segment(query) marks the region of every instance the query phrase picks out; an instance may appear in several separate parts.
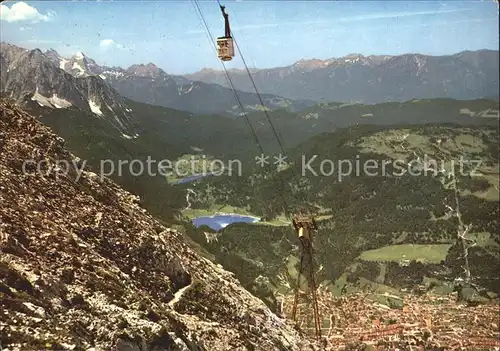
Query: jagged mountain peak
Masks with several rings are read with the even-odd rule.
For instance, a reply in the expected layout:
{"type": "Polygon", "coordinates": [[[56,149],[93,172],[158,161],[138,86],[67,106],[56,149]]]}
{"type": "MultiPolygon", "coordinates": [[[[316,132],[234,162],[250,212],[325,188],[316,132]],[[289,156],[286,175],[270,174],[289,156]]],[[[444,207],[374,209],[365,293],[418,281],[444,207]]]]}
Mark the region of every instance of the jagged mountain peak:
{"type": "Polygon", "coordinates": [[[76,77],[85,77],[99,74],[105,69],[99,65],[91,58],[87,56],[80,51],[76,52],[73,56],[69,57],[64,57],[60,55],[55,49],[50,49],[45,51],[44,55],[48,57],[54,64],[68,73],[76,77]]]}
{"type": "Polygon", "coordinates": [[[161,69],[154,64],[150,62],[146,64],[136,64],[132,65],[126,69],[127,72],[138,76],[150,77],[154,78],[160,75],[166,75],[166,73],[161,69]]]}
{"type": "Polygon", "coordinates": [[[47,50],[44,53],[45,55],[57,57],[61,57],[61,56],[55,49],[51,48],[47,50]]]}
{"type": "MultiPolygon", "coordinates": [[[[318,102],[335,101],[373,103],[389,101],[402,101],[414,99],[442,98],[473,99],[498,95],[499,59],[499,52],[491,50],[480,50],[437,56],[416,53],[393,55],[372,55],[366,56],[356,53],[324,60],[301,60],[292,65],[258,70],[253,74],[253,78],[260,88],[261,93],[273,94],[295,100],[306,99],[318,102]],[[320,62],[326,63],[323,67],[320,62]]],[[[228,86],[225,80],[224,72],[212,72],[204,70],[186,76],[191,79],[228,86]]],[[[250,92],[254,90],[253,84],[248,78],[246,72],[234,72],[231,77],[234,86],[237,90],[250,92]]]]}
{"type": "Polygon", "coordinates": [[[314,58],[312,59],[302,59],[294,63],[293,66],[302,67],[312,69],[323,67],[329,64],[329,60],[323,60],[314,58]]]}
{"type": "Polygon", "coordinates": [[[361,58],[365,56],[360,53],[350,53],[346,55],[341,58],[361,58]]]}
{"type": "Polygon", "coordinates": [[[79,51],[78,52],[77,51],[73,57],[78,59],[82,59],[86,57],[87,56],[82,53],[84,52],[79,51]]]}

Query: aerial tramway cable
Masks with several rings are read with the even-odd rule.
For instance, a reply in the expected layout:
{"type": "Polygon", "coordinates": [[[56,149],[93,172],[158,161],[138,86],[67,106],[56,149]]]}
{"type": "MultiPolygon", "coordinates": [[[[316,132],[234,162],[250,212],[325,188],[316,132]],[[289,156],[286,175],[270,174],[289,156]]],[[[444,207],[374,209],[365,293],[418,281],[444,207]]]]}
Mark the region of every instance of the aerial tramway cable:
{"type": "MultiPolygon", "coordinates": [[[[263,108],[266,118],[272,130],[278,144],[283,157],[286,153],[282,141],[272,121],[268,111],[265,105],[261,95],[257,87],[254,79],[249,69],[243,54],[233,32],[231,30],[231,36],[234,43],[245,67],[245,69],[249,77],[260,103],[263,108]]],[[[292,166],[291,169],[294,179],[295,177],[300,184],[300,178],[292,166]]],[[[280,183],[284,192],[284,185],[283,180],[279,177],[280,183]]],[[[289,219],[290,217],[285,208],[285,214],[289,219]]],[[[221,5],[220,0],[216,0],[220,7],[221,5]]],[[[302,201],[306,200],[302,196],[302,201]]],[[[303,211],[303,208],[299,209],[303,211]]]]}
{"type": "MultiPolygon", "coordinates": [[[[226,78],[228,81],[239,106],[241,108],[243,116],[244,116],[245,120],[249,127],[253,138],[260,152],[263,154],[263,149],[259,141],[254,129],[251,124],[248,118],[247,114],[243,105],[238,95],[231,78],[228,73],[226,68],[224,62],[220,62],[223,68],[226,78]]],[[[194,5],[196,6],[195,11],[197,8],[201,20],[204,25],[206,30],[206,34],[208,34],[208,38],[217,54],[217,49],[214,43],[213,37],[207,24],[197,0],[193,0],[194,5]]]]}
{"type": "MultiPolygon", "coordinates": [[[[264,155],[264,150],[261,145],[253,127],[250,121],[243,105],[238,95],[238,93],[235,87],[224,62],[220,62],[224,71],[224,73],[234,95],[234,96],[240,107],[246,122],[251,132],[255,143],[261,154],[264,155]]],[[[202,22],[205,27],[208,38],[216,52],[217,48],[214,43],[215,43],[214,39],[206,21],[202,11],[199,5],[197,0],[193,0],[202,22]]],[[[285,198],[282,193],[281,197],[284,206],[285,216],[287,213],[287,208],[289,207],[285,198]]],[[[283,179],[279,178],[281,183],[282,189],[284,190],[283,179]]]]}
{"type": "MultiPolygon", "coordinates": [[[[264,110],[265,115],[270,126],[277,141],[283,156],[285,156],[285,150],[283,144],[273,123],[254,80],[238,43],[233,32],[229,28],[228,22],[226,24],[226,31],[230,30],[226,35],[225,39],[229,38],[235,44],[238,52],[243,62],[246,71],[251,81],[256,94],[264,110]],[[228,33],[230,37],[226,37],[228,33]]],[[[246,122],[250,129],[254,140],[258,148],[262,155],[264,154],[263,149],[253,128],[243,105],[239,97],[236,89],[222,59],[221,64],[227,79],[235,97],[241,109],[246,122]]],[[[215,44],[215,40],[211,33],[197,0],[193,0],[202,22],[204,24],[208,38],[219,57],[215,44]]],[[[285,186],[282,177],[277,176],[281,186],[281,199],[283,200],[284,212],[285,216],[291,220],[290,209],[283,192],[285,191],[285,186]]],[[[301,214],[306,209],[305,205],[305,194],[301,193],[299,187],[298,192],[299,199],[302,204],[298,209],[301,214]]],[[[300,178],[294,167],[291,167],[292,176],[297,179],[299,186],[300,184],[300,178]]],[[[220,8],[224,9],[219,0],[216,0],[220,8]]]]}
{"type": "MultiPolygon", "coordinates": [[[[293,309],[293,319],[296,320],[297,306],[299,297],[300,283],[300,276],[304,273],[309,276],[308,285],[312,294],[316,337],[321,338],[321,330],[319,312],[316,294],[316,286],[313,260],[312,241],[307,245],[303,245],[300,262],[299,274],[297,278],[297,285],[295,289],[295,295],[293,309]],[[303,272],[304,265],[304,260],[307,260],[309,272],[303,272]]],[[[283,155],[285,154],[283,144],[274,126],[246,62],[234,35],[229,29],[227,15],[225,15],[226,24],[226,34],[224,38],[219,38],[222,40],[229,39],[234,42],[257,95],[260,103],[264,109],[264,112],[283,155]]],[[[230,85],[234,95],[242,111],[246,121],[250,128],[255,141],[262,155],[264,154],[262,147],[259,142],[258,139],[245,111],[244,107],[240,100],[237,92],[226,68],[224,62],[221,62],[226,78],[230,85]]],[[[214,39],[209,29],[197,0],[193,0],[204,24],[210,40],[216,51],[216,54],[220,57],[216,47],[214,39]]],[[[283,201],[285,216],[290,218],[288,210],[289,208],[285,197],[281,192],[281,197],[283,201]]],[[[222,61],[231,59],[234,55],[234,51],[232,51],[231,56],[222,55],[222,61]]],[[[317,230],[316,224],[313,216],[312,219],[305,219],[306,222],[312,221],[314,229],[317,230]]],[[[278,176],[281,186],[281,190],[284,191],[284,183],[282,178],[278,176]]],[[[298,230],[295,216],[292,220],[294,227],[298,230]]],[[[225,14],[224,9],[219,0],[217,0],[219,7],[223,10],[223,14],[225,14]]],[[[306,224],[308,232],[313,229],[306,224]]],[[[304,228],[299,230],[299,239],[304,228]]],[[[292,167],[292,171],[296,177],[295,169],[292,167]]],[[[281,243],[286,232],[280,240],[281,243]]],[[[308,235],[307,241],[311,237],[308,235]]]]}
{"type": "MultiPolygon", "coordinates": [[[[280,148],[282,154],[284,157],[286,153],[281,139],[272,121],[268,111],[265,105],[261,95],[257,87],[254,79],[249,69],[243,54],[233,32],[231,30],[231,38],[235,45],[245,67],[245,69],[251,81],[256,94],[263,109],[267,120],[273,132],[273,134],[280,148]]],[[[290,219],[291,218],[290,214],[287,210],[288,206],[284,197],[282,196],[285,208],[284,209],[285,216],[290,219]]],[[[293,166],[291,169],[294,179],[295,177],[300,184],[300,179],[293,166]]],[[[280,190],[285,191],[285,186],[282,178],[278,177],[282,189],[280,190]]],[[[219,7],[222,7],[220,0],[217,0],[219,7]]],[[[301,201],[305,201],[303,195],[301,200],[301,201]]],[[[300,211],[304,210],[300,207],[300,211]]]]}
{"type": "MultiPolygon", "coordinates": [[[[265,114],[270,125],[273,131],[273,133],[280,147],[282,153],[285,154],[285,151],[283,145],[273,124],[264,103],[262,98],[261,95],[258,90],[255,82],[252,76],[245,59],[243,55],[236,39],[233,32],[231,30],[231,35],[244,65],[247,73],[251,81],[255,91],[260,103],[264,109],[265,114]]],[[[220,7],[221,5],[220,0],[216,0],[220,7]]]]}

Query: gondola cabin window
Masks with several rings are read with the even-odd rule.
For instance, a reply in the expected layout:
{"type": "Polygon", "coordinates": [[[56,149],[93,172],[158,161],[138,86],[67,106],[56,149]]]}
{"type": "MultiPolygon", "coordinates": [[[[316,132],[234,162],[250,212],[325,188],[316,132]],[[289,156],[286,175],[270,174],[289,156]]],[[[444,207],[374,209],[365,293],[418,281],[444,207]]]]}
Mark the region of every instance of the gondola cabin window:
{"type": "Polygon", "coordinates": [[[219,37],[218,39],[217,37],[218,56],[221,60],[226,61],[230,61],[234,55],[234,48],[233,39],[230,37],[219,37]]]}

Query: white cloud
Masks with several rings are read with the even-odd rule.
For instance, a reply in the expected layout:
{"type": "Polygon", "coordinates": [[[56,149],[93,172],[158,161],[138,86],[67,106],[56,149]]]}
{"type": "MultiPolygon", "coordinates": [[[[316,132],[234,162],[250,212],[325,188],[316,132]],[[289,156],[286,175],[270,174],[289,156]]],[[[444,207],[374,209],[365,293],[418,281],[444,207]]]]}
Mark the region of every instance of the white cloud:
{"type": "Polygon", "coordinates": [[[124,47],[124,46],[115,42],[111,39],[105,39],[100,41],[100,48],[104,50],[111,48],[116,48],[123,49],[124,47]]]}
{"type": "Polygon", "coordinates": [[[368,14],[363,15],[341,18],[337,20],[340,22],[363,21],[369,20],[386,19],[403,17],[407,17],[429,15],[433,15],[458,12],[468,11],[471,9],[465,8],[461,9],[440,10],[420,11],[408,12],[406,11],[389,13],[391,12],[368,14]]]}
{"type": "Polygon", "coordinates": [[[45,15],[40,13],[37,9],[31,6],[24,2],[18,2],[9,7],[5,5],[0,5],[0,19],[9,22],[13,22],[28,21],[34,23],[42,21],[48,21],[52,19],[54,15],[54,12],[50,12],[45,15]]]}
{"type": "Polygon", "coordinates": [[[114,43],[115,42],[111,39],[103,39],[105,40],[101,40],[100,45],[101,48],[106,48],[112,46],[114,43]]]}

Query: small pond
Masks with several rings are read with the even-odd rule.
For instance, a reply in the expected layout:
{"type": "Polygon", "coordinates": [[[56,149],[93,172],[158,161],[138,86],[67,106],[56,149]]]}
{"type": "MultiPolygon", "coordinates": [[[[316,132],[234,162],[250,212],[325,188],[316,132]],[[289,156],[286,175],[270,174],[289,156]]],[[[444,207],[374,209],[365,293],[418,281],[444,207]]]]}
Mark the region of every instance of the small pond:
{"type": "Polygon", "coordinates": [[[195,180],[214,175],[211,173],[207,173],[205,174],[195,174],[178,180],[175,184],[183,184],[195,181],[195,180]]]}
{"type": "Polygon", "coordinates": [[[197,227],[204,225],[206,225],[215,230],[219,230],[224,228],[228,225],[234,223],[251,223],[258,222],[260,219],[256,217],[242,215],[236,214],[218,214],[211,216],[204,216],[198,217],[192,220],[193,224],[197,227]]]}

